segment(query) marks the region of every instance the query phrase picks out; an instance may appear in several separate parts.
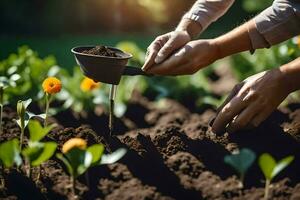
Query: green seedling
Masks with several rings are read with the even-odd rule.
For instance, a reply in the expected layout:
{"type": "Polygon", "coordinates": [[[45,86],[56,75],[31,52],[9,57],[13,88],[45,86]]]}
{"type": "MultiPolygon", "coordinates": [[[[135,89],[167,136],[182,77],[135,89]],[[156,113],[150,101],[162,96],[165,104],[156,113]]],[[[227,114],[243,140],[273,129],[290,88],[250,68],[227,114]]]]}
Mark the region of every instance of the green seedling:
{"type": "Polygon", "coordinates": [[[82,139],[78,138],[72,138],[63,145],[62,153],[57,153],[55,156],[63,162],[69,174],[71,179],[72,189],[74,196],[76,195],[76,187],[75,183],[77,178],[84,173],[91,167],[99,165],[115,163],[117,161],[125,155],[126,151],[125,149],[119,149],[111,154],[104,155],[104,146],[101,144],[96,144],[89,147],[86,146],[86,142],[82,139]]]}
{"type": "Polygon", "coordinates": [[[0,171],[0,186],[4,187],[4,185],[3,172],[4,168],[11,168],[15,165],[19,167],[22,163],[22,159],[20,155],[19,143],[18,139],[12,139],[12,140],[5,142],[1,143],[0,146],[0,165],[2,166],[1,169],[3,171],[0,171]]]}
{"type": "Polygon", "coordinates": [[[265,185],[265,187],[264,200],[266,200],[268,199],[269,191],[269,187],[271,182],[273,178],[277,175],[285,168],[294,160],[294,156],[288,156],[277,162],[275,160],[270,154],[266,153],[263,153],[259,158],[259,165],[264,175],[266,180],[265,185]]]}
{"type": "Polygon", "coordinates": [[[242,185],[241,186],[243,187],[244,178],[246,173],[248,170],[252,165],[256,158],[256,157],[255,153],[251,150],[246,148],[243,149],[242,148],[238,154],[228,155],[227,154],[224,158],[224,162],[229,165],[237,171],[239,175],[240,181],[242,185]]]}
{"type": "Polygon", "coordinates": [[[28,146],[22,152],[22,154],[29,165],[27,174],[29,178],[31,175],[31,167],[39,167],[38,175],[38,179],[40,175],[40,165],[44,162],[50,159],[56,151],[57,145],[55,142],[41,142],[42,139],[53,129],[54,125],[43,127],[41,125],[38,121],[34,120],[30,121],[28,126],[30,135],[28,146]]]}
{"type": "Polygon", "coordinates": [[[24,133],[25,129],[27,126],[31,118],[35,117],[39,117],[44,119],[45,118],[45,114],[36,115],[30,112],[26,111],[28,107],[32,101],[33,100],[29,99],[25,101],[23,101],[19,100],[17,104],[17,112],[19,119],[17,120],[16,121],[19,126],[21,130],[20,141],[20,149],[22,149],[22,146],[24,138],[24,133]]]}

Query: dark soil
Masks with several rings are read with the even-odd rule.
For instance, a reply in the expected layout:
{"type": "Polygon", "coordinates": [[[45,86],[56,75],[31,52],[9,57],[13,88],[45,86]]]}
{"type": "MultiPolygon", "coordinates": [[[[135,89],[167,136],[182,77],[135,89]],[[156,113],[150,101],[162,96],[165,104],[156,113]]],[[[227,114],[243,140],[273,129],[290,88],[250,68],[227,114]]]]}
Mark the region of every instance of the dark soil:
{"type": "MultiPolygon", "coordinates": [[[[300,146],[299,142],[300,128],[300,104],[294,104],[273,113],[271,117],[255,130],[239,132],[231,135],[226,134],[219,136],[212,133],[208,124],[215,114],[215,110],[207,110],[201,114],[191,113],[187,108],[175,101],[166,99],[157,104],[148,100],[136,93],[128,104],[128,110],[123,118],[118,120],[118,126],[124,127],[116,130],[114,137],[109,137],[107,124],[108,118],[104,112],[92,113],[75,117],[70,110],[61,114],[70,117],[57,116],[51,120],[61,124],[47,136],[46,140],[53,140],[59,143],[58,151],[64,142],[72,137],[80,137],[86,139],[89,145],[100,142],[107,145],[107,152],[125,146],[129,151],[118,163],[111,165],[94,167],[76,181],[77,192],[81,199],[126,199],[130,200],[153,199],[176,199],[245,200],[257,200],[262,199],[264,191],[263,175],[256,162],[250,169],[245,178],[244,188],[242,189],[234,171],[222,161],[224,156],[245,147],[252,149],[258,155],[267,152],[273,155],[277,160],[290,154],[295,156],[294,162],[272,181],[270,199],[283,200],[287,199],[296,200],[300,199],[300,146]],[[70,127],[71,124],[82,125],[70,127]],[[96,123],[97,116],[100,121],[96,123]]],[[[22,169],[4,170],[6,188],[0,189],[0,199],[74,199],[71,192],[71,182],[61,162],[53,158],[42,165],[42,176],[37,182],[35,173],[32,179],[28,179],[22,169]]],[[[4,123],[4,133],[0,138],[3,141],[19,136],[19,129],[12,119],[16,117],[15,110],[5,106],[4,123]]]]}
{"type": "Polygon", "coordinates": [[[93,55],[97,55],[111,57],[119,57],[114,51],[105,46],[100,45],[98,46],[97,46],[91,49],[82,51],[81,53],[93,55]]]}

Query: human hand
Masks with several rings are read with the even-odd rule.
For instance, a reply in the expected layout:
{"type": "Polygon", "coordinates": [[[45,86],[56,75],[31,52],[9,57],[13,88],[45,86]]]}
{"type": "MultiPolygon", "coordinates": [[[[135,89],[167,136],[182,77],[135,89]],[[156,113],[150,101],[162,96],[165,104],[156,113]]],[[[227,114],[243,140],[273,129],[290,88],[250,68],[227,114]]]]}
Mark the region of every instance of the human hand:
{"type": "Polygon", "coordinates": [[[157,37],[150,45],[147,50],[146,60],[144,66],[141,68],[146,71],[154,64],[157,64],[162,62],[167,58],[175,51],[183,46],[191,40],[191,37],[187,31],[173,31],[166,34],[157,37]]]}
{"type": "Polygon", "coordinates": [[[248,78],[241,83],[236,85],[232,91],[223,104],[218,110],[217,116],[214,121],[212,127],[212,132],[217,133],[223,132],[225,129],[230,133],[234,132],[238,130],[250,127],[256,127],[268,117],[288,95],[291,91],[290,87],[286,80],[283,73],[278,69],[274,69],[269,71],[265,71],[254,75],[248,78]]]}
{"type": "Polygon", "coordinates": [[[218,47],[215,40],[196,40],[190,42],[185,45],[163,62],[159,64],[155,64],[144,70],[148,73],[160,75],[183,75],[192,74],[196,72],[200,69],[212,63],[219,58],[219,54],[218,47]]]}

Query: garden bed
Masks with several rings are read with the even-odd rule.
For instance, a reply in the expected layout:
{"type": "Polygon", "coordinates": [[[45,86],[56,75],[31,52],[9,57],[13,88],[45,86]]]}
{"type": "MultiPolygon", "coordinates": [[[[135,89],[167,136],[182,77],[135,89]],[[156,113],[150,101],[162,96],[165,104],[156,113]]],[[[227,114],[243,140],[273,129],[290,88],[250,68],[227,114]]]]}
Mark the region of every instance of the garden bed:
{"type": "MultiPolygon", "coordinates": [[[[225,134],[218,137],[210,131],[209,122],[214,117],[215,111],[209,109],[200,114],[191,112],[178,102],[171,100],[163,100],[158,104],[150,101],[138,93],[134,93],[123,118],[118,118],[114,137],[109,137],[107,123],[108,117],[101,107],[98,107],[94,113],[73,113],[70,109],[50,119],[60,125],[47,135],[46,140],[55,140],[61,149],[62,144],[69,139],[75,137],[85,138],[89,145],[101,142],[105,144],[108,152],[124,146],[128,150],[127,154],[116,164],[95,167],[89,170],[87,175],[80,176],[75,187],[81,199],[208,199],[262,199],[264,192],[264,178],[256,162],[250,169],[245,178],[244,189],[242,189],[233,169],[223,162],[224,156],[243,147],[251,149],[258,155],[267,152],[279,159],[287,155],[294,155],[296,160],[274,180],[270,192],[270,199],[300,199],[300,145],[298,140],[300,132],[300,104],[293,104],[273,113],[271,117],[255,130],[239,132],[231,135],[225,134]]],[[[36,181],[35,169],[30,181],[25,175],[24,169],[5,171],[6,188],[0,190],[0,199],[73,199],[70,179],[63,168],[61,162],[54,158],[42,164],[40,181],[36,181]]],[[[21,132],[13,119],[17,118],[16,112],[7,105],[4,110],[4,134],[0,138],[0,142],[19,136],[21,132]]],[[[38,110],[33,105],[30,110],[38,110]]]]}

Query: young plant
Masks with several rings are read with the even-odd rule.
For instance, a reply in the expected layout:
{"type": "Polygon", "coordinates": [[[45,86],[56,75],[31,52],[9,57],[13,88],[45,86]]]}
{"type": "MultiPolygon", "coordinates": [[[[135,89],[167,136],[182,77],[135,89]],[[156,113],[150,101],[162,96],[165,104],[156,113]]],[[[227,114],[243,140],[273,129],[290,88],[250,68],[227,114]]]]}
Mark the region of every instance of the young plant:
{"type": "Polygon", "coordinates": [[[16,166],[20,166],[22,163],[22,159],[20,155],[19,143],[18,139],[13,139],[8,141],[7,141],[0,144],[0,163],[2,171],[0,171],[0,188],[5,186],[4,185],[3,172],[4,168],[12,168],[15,163],[16,166]]]}
{"type": "Polygon", "coordinates": [[[25,158],[29,165],[27,174],[29,178],[31,175],[31,167],[35,167],[38,166],[39,168],[38,177],[39,179],[40,171],[40,165],[44,162],[50,159],[56,151],[57,145],[55,142],[41,142],[42,139],[53,129],[54,125],[43,127],[41,125],[38,121],[34,120],[33,120],[31,121],[30,121],[28,126],[30,135],[28,146],[22,152],[22,154],[25,158]]]}
{"type": "Polygon", "coordinates": [[[238,172],[242,188],[243,186],[243,184],[245,175],[248,170],[252,165],[256,158],[256,157],[255,153],[251,150],[246,148],[242,148],[238,154],[229,155],[226,155],[224,158],[224,162],[229,165],[233,168],[238,172]]]}
{"type": "Polygon", "coordinates": [[[109,164],[115,163],[117,161],[125,155],[126,151],[125,149],[119,149],[111,154],[107,155],[104,155],[104,146],[101,144],[97,144],[87,147],[86,141],[80,138],[72,138],[65,143],[62,148],[62,153],[64,154],[58,153],[56,154],[57,158],[61,160],[65,165],[67,170],[71,177],[72,191],[74,195],[76,195],[75,182],[77,177],[86,172],[90,167],[98,165],[109,164]]]}
{"type": "Polygon", "coordinates": [[[17,104],[17,112],[19,119],[17,120],[16,121],[19,126],[21,130],[20,141],[20,149],[22,149],[22,146],[24,138],[24,134],[25,128],[26,128],[28,124],[30,119],[34,117],[39,117],[44,119],[45,118],[45,114],[43,114],[37,115],[27,111],[28,106],[29,106],[32,101],[33,100],[29,99],[25,101],[23,101],[19,100],[17,104]]]}
{"type": "Polygon", "coordinates": [[[46,127],[48,123],[48,119],[49,111],[50,104],[52,99],[52,95],[53,95],[61,91],[62,85],[60,80],[54,77],[49,77],[44,80],[42,85],[45,95],[46,105],[45,112],[44,127],[46,127]]]}
{"type": "Polygon", "coordinates": [[[259,158],[259,165],[264,175],[266,180],[265,185],[265,187],[264,200],[266,200],[268,199],[269,189],[270,184],[273,178],[277,175],[285,168],[294,160],[294,156],[288,156],[277,162],[275,160],[270,154],[266,153],[263,153],[259,158]]]}

